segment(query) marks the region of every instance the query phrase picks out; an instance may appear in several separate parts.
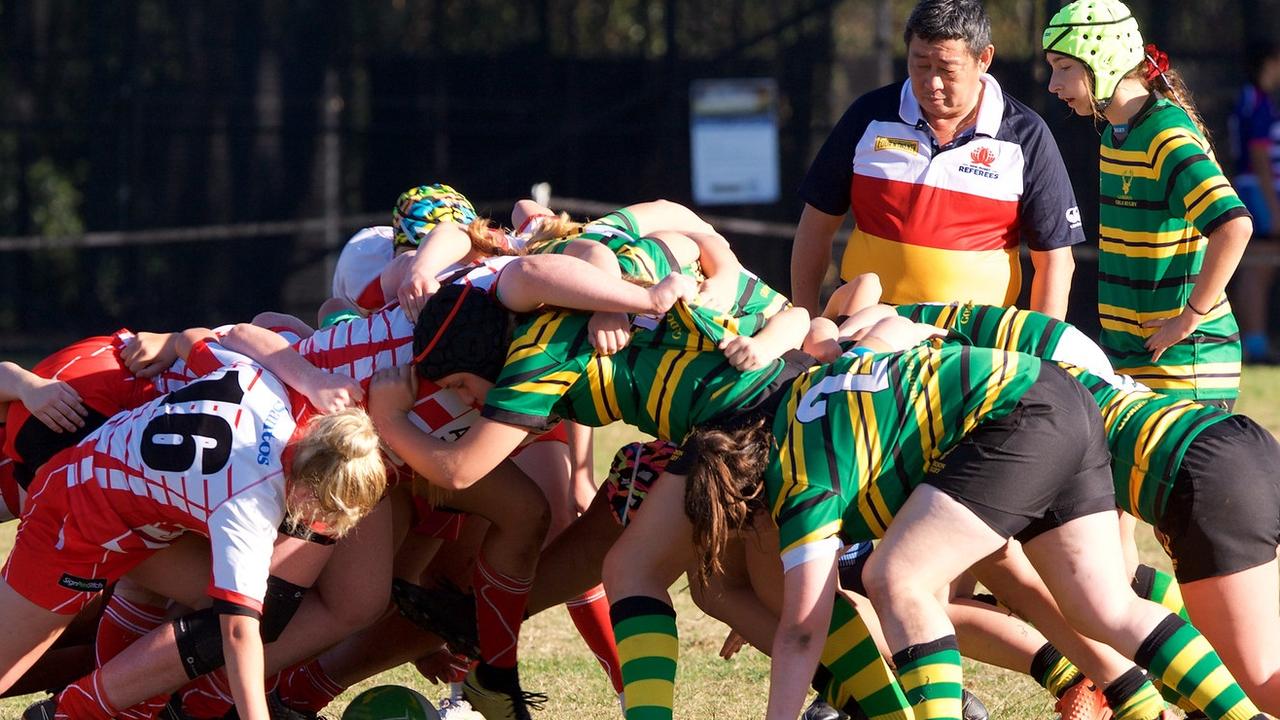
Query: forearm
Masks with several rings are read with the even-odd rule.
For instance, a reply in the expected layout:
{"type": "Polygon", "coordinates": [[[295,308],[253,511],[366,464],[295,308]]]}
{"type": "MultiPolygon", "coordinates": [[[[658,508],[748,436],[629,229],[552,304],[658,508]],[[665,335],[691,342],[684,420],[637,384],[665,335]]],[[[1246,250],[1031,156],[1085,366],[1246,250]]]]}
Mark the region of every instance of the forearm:
{"type": "Polygon", "coordinates": [[[202,341],[217,339],[212,330],[205,328],[190,328],[177,334],[174,339],[174,348],[179,358],[185,361],[189,361],[191,352],[195,345],[202,341]]]}
{"type": "Polygon", "coordinates": [[[1208,313],[1223,294],[1229,281],[1239,265],[1253,231],[1252,221],[1245,216],[1227,222],[1214,231],[1209,237],[1202,268],[1189,298],[1193,313],[1208,313]]]}
{"type": "Polygon", "coordinates": [[[799,348],[808,332],[809,328],[809,314],[803,307],[794,306],[780,312],[770,319],[762,329],[755,336],[756,341],[776,350],[776,355],[780,355],[787,350],[799,348]]]}
{"type": "Polygon", "coordinates": [[[321,371],[311,364],[296,351],[285,338],[274,332],[255,325],[242,323],[235,326],[222,340],[223,346],[230,350],[246,355],[274,374],[287,385],[296,388],[306,387],[310,375],[321,371]]]}
{"type": "Polygon", "coordinates": [[[646,313],[652,310],[653,303],[649,291],[618,277],[612,277],[595,266],[571,256],[555,254],[523,256],[506,267],[497,285],[498,298],[503,305],[514,312],[530,312],[544,305],[575,310],[603,312],[646,313]]]}
{"type": "Polygon", "coordinates": [[[1075,265],[1071,247],[1067,247],[1046,251],[1032,251],[1031,255],[1034,268],[1031,292],[1030,309],[1060,319],[1065,319],[1075,265]]]}
{"type": "Polygon", "coordinates": [[[437,225],[423,239],[410,264],[410,273],[425,277],[434,277],[448,267],[465,259],[472,249],[471,238],[462,226],[452,222],[442,222],[437,225]]]}
{"type": "Polygon", "coordinates": [[[246,720],[269,720],[265,694],[263,648],[259,632],[259,620],[239,615],[225,614],[220,617],[228,683],[240,717],[246,720]]]}
{"type": "Polygon", "coordinates": [[[792,300],[815,316],[822,310],[819,300],[822,284],[831,261],[832,243],[835,234],[844,217],[829,215],[806,203],[795,234],[791,259],[792,300]]]}
{"type": "Polygon", "coordinates": [[[772,642],[770,682],[770,690],[766,716],[767,720],[794,720],[801,711],[821,655],[825,639],[825,616],[799,624],[780,624],[772,642]]]}
{"type": "Polygon", "coordinates": [[[10,361],[0,362],[0,402],[20,401],[24,394],[37,388],[46,381],[33,373],[10,361]]]}

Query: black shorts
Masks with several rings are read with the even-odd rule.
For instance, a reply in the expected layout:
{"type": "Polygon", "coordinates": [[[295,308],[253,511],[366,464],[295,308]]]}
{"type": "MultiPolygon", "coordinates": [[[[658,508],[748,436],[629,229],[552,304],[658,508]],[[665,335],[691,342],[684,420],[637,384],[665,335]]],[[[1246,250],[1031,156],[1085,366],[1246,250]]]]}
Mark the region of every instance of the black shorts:
{"type": "Polygon", "coordinates": [[[1186,449],[1162,518],[1156,526],[1156,536],[1172,559],[1177,580],[1182,583],[1222,576],[1262,565],[1275,559],[1280,536],[1280,445],[1268,431],[1246,416],[1236,415],[1205,428],[1186,449]]]}
{"type": "Polygon", "coordinates": [[[942,458],[923,480],[960,502],[1002,536],[1024,542],[1075,519],[1100,512],[1115,510],[1114,490],[1104,428],[1097,404],[1084,387],[1054,363],[1044,362],[1039,377],[1008,416],[981,424],[942,458]]]}
{"type": "Polygon", "coordinates": [[[1229,399],[1222,399],[1200,400],[1194,401],[1204,406],[1223,410],[1229,412],[1233,412],[1237,399],[1231,398],[1229,399]]]}

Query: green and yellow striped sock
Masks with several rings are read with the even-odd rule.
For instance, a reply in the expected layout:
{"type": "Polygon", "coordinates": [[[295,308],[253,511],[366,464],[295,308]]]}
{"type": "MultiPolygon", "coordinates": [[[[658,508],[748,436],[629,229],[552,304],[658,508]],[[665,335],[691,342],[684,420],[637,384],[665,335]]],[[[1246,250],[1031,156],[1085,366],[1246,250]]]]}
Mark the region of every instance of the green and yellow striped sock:
{"type": "Polygon", "coordinates": [[[627,720],[673,720],[674,688],[678,658],[678,638],[675,609],[663,601],[648,596],[630,596],[611,604],[610,613],[620,661],[625,701],[625,716],[627,720]]]}
{"type": "Polygon", "coordinates": [[[1135,573],[1132,583],[1132,587],[1136,594],[1143,598],[1157,603],[1189,622],[1189,618],[1181,595],[1179,585],[1174,577],[1164,572],[1147,565],[1139,565],[1135,573]]]}
{"type": "Polygon", "coordinates": [[[822,665],[831,673],[832,678],[822,695],[825,702],[855,717],[865,717],[871,720],[912,720],[914,716],[905,696],[892,671],[884,661],[865,624],[852,604],[844,596],[837,595],[821,660],[822,665]],[[861,711],[861,716],[852,711],[851,704],[861,711]]]}
{"type": "MultiPolygon", "coordinates": [[[[1172,576],[1151,566],[1138,565],[1131,586],[1138,596],[1161,605],[1190,623],[1176,579],[1172,576]]],[[[1177,705],[1185,710],[1194,708],[1193,704],[1174,690],[1157,681],[1156,686],[1160,693],[1168,703],[1177,705]]]]}
{"type": "Polygon", "coordinates": [[[1061,698],[1065,692],[1083,678],[1082,673],[1050,643],[1046,643],[1037,652],[1033,658],[1029,674],[1056,698],[1061,698]]]}
{"type": "Polygon", "coordinates": [[[1135,657],[1136,662],[1154,674],[1166,685],[1189,699],[1213,720],[1261,720],[1265,718],[1236,682],[1211,646],[1194,627],[1178,616],[1171,614],[1160,622],[1139,647],[1135,657]]]}
{"type": "Polygon", "coordinates": [[[918,720],[962,720],[963,691],[961,658],[955,635],[949,635],[933,641],[914,645],[894,654],[893,658],[903,690],[918,720]]]}
{"type": "Polygon", "coordinates": [[[1112,682],[1103,692],[1108,704],[1112,709],[1115,720],[1152,720],[1159,717],[1166,705],[1152,684],[1140,668],[1134,667],[1112,682]]]}

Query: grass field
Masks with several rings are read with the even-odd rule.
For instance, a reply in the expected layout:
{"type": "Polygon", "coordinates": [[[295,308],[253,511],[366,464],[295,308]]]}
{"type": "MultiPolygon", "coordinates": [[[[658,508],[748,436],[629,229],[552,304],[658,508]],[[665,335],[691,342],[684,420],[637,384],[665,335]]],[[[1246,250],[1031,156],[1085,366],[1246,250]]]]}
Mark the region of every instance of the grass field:
{"type": "MultiPolygon", "coordinates": [[[[717,655],[727,628],[694,607],[683,579],[673,589],[679,620],[681,652],[677,690],[676,718],[733,720],[763,716],[768,689],[768,659],[749,647],[728,663],[717,655]]],[[[521,674],[525,689],[547,693],[550,699],[544,712],[534,715],[549,720],[611,720],[619,717],[618,705],[602,672],[583,644],[564,611],[556,608],[526,622],[521,641],[521,674]]],[[[1054,717],[1045,692],[1026,676],[965,661],[966,685],[986,702],[993,718],[1025,719],[1054,717]]],[[[1280,369],[1252,367],[1245,372],[1245,389],[1238,408],[1275,432],[1280,433],[1280,369]]],[[[409,665],[362,683],[341,696],[329,711],[335,719],[355,693],[378,684],[394,683],[414,687],[435,701],[442,695],[442,688],[429,686],[409,665]]],[[[597,477],[601,476],[614,448],[631,438],[629,429],[617,427],[600,431],[596,443],[597,477]]],[[[1152,538],[1149,527],[1138,533],[1144,561],[1167,570],[1169,563],[1152,538]]],[[[32,697],[0,700],[0,718],[16,718],[32,697]]],[[[0,527],[0,550],[6,554],[12,542],[14,523],[0,527]]]]}

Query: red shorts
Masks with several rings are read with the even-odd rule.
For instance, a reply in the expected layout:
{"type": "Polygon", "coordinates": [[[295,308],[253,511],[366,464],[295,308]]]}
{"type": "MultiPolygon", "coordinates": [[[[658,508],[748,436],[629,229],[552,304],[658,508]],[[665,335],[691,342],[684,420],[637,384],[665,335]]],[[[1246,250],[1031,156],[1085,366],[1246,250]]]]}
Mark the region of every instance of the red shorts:
{"type": "Polygon", "coordinates": [[[101,542],[86,538],[75,521],[70,501],[73,489],[68,488],[63,463],[51,462],[39,471],[31,486],[12,551],[0,574],[13,589],[29,601],[51,612],[69,615],[77,613],[113,582],[126,574],[156,551],[134,549],[124,552],[107,551],[101,542]]]}
{"type": "Polygon", "coordinates": [[[434,507],[424,498],[417,495],[412,496],[414,514],[411,527],[413,533],[447,541],[455,541],[459,538],[467,513],[439,510],[434,507]]]}
{"type": "Polygon", "coordinates": [[[604,482],[598,491],[606,494],[615,519],[625,528],[634,517],[648,493],[666,468],[678,446],[668,441],[655,440],[646,442],[633,442],[623,446],[616,453],[604,482]]]}

